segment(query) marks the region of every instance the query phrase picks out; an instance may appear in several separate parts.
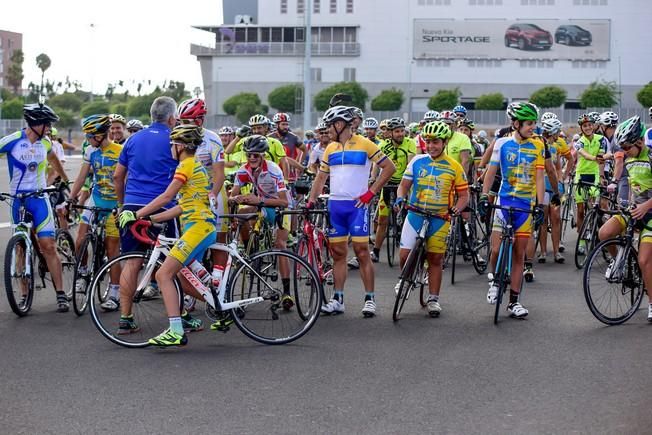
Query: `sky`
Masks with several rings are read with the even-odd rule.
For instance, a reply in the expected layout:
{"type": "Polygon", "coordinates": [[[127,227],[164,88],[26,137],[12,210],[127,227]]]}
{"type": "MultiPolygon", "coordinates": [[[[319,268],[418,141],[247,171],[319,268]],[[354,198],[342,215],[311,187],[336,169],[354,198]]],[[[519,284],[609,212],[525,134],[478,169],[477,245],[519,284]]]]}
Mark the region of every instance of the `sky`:
{"type": "Polygon", "coordinates": [[[196,56],[190,55],[190,44],[211,45],[213,33],[192,29],[192,25],[216,25],[222,23],[222,0],[173,1],[169,0],[113,0],[106,2],[88,2],[64,0],[6,0],[3,4],[3,12],[0,16],[0,29],[22,33],[25,58],[23,88],[30,82],[40,83],[41,72],[36,66],[35,58],[42,52],[51,57],[52,65],[46,72],[46,79],[56,82],[65,80],[67,76],[82,83],[83,90],[92,88],[95,93],[104,93],[108,84],[121,80],[135,93],[136,83],[144,81],[143,91],[148,91],[147,80],[153,81],[151,88],[168,80],[184,81],[188,90],[203,86],[200,69],[196,56]]]}

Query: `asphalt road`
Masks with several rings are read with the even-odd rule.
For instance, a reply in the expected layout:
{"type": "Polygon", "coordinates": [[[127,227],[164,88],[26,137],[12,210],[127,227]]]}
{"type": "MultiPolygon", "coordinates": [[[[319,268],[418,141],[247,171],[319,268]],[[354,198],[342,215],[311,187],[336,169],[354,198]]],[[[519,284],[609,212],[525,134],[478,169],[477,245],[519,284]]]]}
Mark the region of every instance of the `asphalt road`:
{"type": "MultiPolygon", "coordinates": [[[[191,335],[188,347],[172,350],[129,350],[110,343],[96,331],[89,316],[56,313],[52,289],[37,292],[34,306],[29,316],[17,319],[0,294],[0,433],[132,433],[214,433],[233,434],[266,433],[293,434],[316,433],[558,434],[652,434],[652,414],[648,406],[652,384],[649,380],[652,326],[647,323],[643,309],[625,325],[607,328],[592,317],[583,299],[579,272],[571,264],[536,265],[536,281],[525,288],[523,302],[531,311],[526,321],[503,318],[497,326],[492,324],[493,307],[485,303],[486,282],[469,264],[461,266],[457,285],[449,286],[446,274],[441,299],[443,313],[439,319],[428,319],[414,298],[408,301],[402,320],[395,324],[390,318],[397,272],[383,261],[376,266],[378,317],[364,320],[360,314],[363,294],[357,272],[352,272],[346,288],[346,314],[320,318],[314,328],[297,342],[276,348],[252,342],[235,328],[227,334],[207,330],[191,335]]],[[[0,229],[2,247],[10,237],[10,229],[0,229]]],[[[1,166],[0,185],[7,186],[7,169],[1,166]]]]}

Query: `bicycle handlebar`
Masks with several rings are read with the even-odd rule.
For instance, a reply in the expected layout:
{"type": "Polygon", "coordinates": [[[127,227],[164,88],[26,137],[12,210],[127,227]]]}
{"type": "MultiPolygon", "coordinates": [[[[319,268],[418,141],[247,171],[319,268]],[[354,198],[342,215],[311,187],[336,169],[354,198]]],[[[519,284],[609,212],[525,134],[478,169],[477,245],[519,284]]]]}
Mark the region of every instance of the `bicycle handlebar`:
{"type": "Polygon", "coordinates": [[[130,230],[132,234],[139,242],[150,245],[154,245],[156,242],[157,236],[150,232],[150,228],[154,227],[155,228],[162,230],[166,227],[166,223],[154,223],[149,220],[138,219],[131,225],[130,230]]]}
{"type": "Polygon", "coordinates": [[[107,208],[92,206],[79,205],[75,204],[71,204],[71,208],[77,209],[86,210],[97,212],[114,212],[118,210],[115,208],[107,208]]]}
{"type": "Polygon", "coordinates": [[[48,187],[31,192],[19,193],[13,194],[5,192],[0,192],[0,201],[4,201],[9,198],[24,200],[28,198],[41,195],[45,193],[51,193],[56,192],[60,190],[60,188],[56,186],[51,186],[53,187],[48,187]]]}

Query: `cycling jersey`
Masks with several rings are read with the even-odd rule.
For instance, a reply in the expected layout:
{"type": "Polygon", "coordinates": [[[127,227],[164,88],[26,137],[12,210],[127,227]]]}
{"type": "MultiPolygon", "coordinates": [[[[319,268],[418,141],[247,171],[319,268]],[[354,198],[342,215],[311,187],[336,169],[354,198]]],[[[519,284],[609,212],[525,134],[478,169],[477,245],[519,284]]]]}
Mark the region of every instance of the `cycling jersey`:
{"type": "Polygon", "coordinates": [[[210,190],[209,178],[206,169],[193,157],[188,157],[180,162],[174,174],[174,179],[184,183],[178,194],[178,201],[182,210],[181,221],[184,226],[190,223],[199,222],[204,223],[208,222],[213,224],[213,231],[215,228],[215,222],[214,215],[210,209],[208,194],[210,190]]]}
{"type": "Polygon", "coordinates": [[[52,150],[51,141],[46,137],[31,143],[23,129],[0,139],[0,153],[7,154],[7,159],[9,168],[10,184],[10,191],[13,195],[18,192],[32,192],[46,187],[46,171],[48,162],[47,157],[52,150]]]}
{"type": "Polygon", "coordinates": [[[212,187],[212,164],[224,161],[224,150],[221,141],[216,133],[207,129],[203,129],[203,140],[201,145],[197,149],[195,155],[195,159],[201,163],[206,168],[209,178],[212,187]]]}
{"type": "Polygon", "coordinates": [[[467,178],[461,165],[443,152],[438,158],[434,159],[428,154],[416,156],[410,163],[402,178],[412,181],[412,186],[409,204],[421,209],[443,216],[448,215],[448,211],[452,204],[455,192],[467,191],[468,187],[467,178]]]}
{"type": "Polygon", "coordinates": [[[359,135],[354,135],[343,145],[338,142],[332,142],[326,147],[321,161],[320,170],[330,175],[330,199],[356,200],[368,190],[369,175],[372,162],[379,164],[387,158],[379,148],[374,143],[359,135]]]}
{"type": "Polygon", "coordinates": [[[93,182],[92,193],[94,197],[107,201],[117,201],[117,197],[113,177],[120,153],[122,152],[123,146],[114,142],[110,142],[104,147],[98,147],[88,146],[85,151],[83,157],[83,163],[90,165],[93,172],[93,182]]]}
{"type": "Polygon", "coordinates": [[[392,139],[389,139],[380,145],[381,150],[395,165],[396,169],[388,183],[397,184],[400,182],[409,162],[408,160],[410,155],[416,155],[416,144],[411,138],[405,137],[400,145],[396,145],[392,139]]]}
{"type": "Polygon", "coordinates": [[[310,152],[310,154],[308,162],[308,166],[315,164],[315,163],[319,165],[323,158],[324,153],[325,149],[324,148],[321,144],[322,143],[318,142],[312,146],[310,152]]]}
{"type": "Polygon", "coordinates": [[[299,145],[303,143],[300,138],[294,133],[289,131],[284,135],[281,135],[278,131],[267,137],[279,140],[284,148],[285,152],[287,156],[296,160],[298,158],[300,150],[299,145]]]}
{"type": "Polygon", "coordinates": [[[278,199],[281,193],[287,191],[282,171],[278,165],[268,160],[263,160],[262,164],[258,171],[254,171],[249,163],[245,164],[237,171],[233,185],[240,187],[249,184],[253,185],[255,193],[260,197],[267,198],[278,199]]]}
{"type": "Polygon", "coordinates": [[[56,140],[51,140],[52,148],[52,149],[59,160],[63,163],[66,161],[64,150],[62,144],[60,143],[56,140]]]}
{"type": "Polygon", "coordinates": [[[445,150],[446,154],[453,158],[453,159],[459,163],[461,163],[461,158],[460,154],[464,151],[469,151],[469,158],[473,158],[472,157],[474,153],[473,147],[469,138],[465,135],[459,132],[453,132],[452,137],[448,141],[445,150]]]}
{"type": "Polygon", "coordinates": [[[631,158],[627,158],[624,163],[629,175],[629,182],[635,203],[639,204],[643,203],[652,198],[652,164],[650,158],[650,150],[646,147],[642,147],[641,151],[637,157],[631,158]]]}
{"type": "MultiPolygon", "coordinates": [[[[595,133],[590,140],[584,135],[578,140],[576,146],[578,150],[583,150],[592,156],[596,156],[605,153],[607,150],[607,140],[601,135],[595,133]]],[[[599,175],[599,164],[595,161],[586,159],[585,157],[578,153],[578,161],[576,169],[576,177],[581,174],[586,174],[599,175]]]]}
{"type": "Polygon", "coordinates": [[[502,178],[501,186],[499,192],[499,197],[507,197],[531,202],[536,191],[536,181],[537,171],[544,169],[544,145],[539,139],[531,138],[520,143],[513,137],[496,139],[490,163],[493,166],[500,166],[500,171],[502,178]]]}
{"type": "Polygon", "coordinates": [[[652,128],[650,128],[646,131],[645,135],[645,139],[644,139],[646,147],[649,149],[652,149],[652,128]]]}
{"type": "MultiPolygon", "coordinates": [[[[272,137],[267,137],[269,145],[269,149],[266,153],[266,160],[271,160],[274,164],[280,165],[281,159],[287,156],[284,148],[280,141],[272,137]]],[[[246,138],[241,138],[236,144],[233,153],[240,151],[243,151],[243,144],[246,138]]]]}

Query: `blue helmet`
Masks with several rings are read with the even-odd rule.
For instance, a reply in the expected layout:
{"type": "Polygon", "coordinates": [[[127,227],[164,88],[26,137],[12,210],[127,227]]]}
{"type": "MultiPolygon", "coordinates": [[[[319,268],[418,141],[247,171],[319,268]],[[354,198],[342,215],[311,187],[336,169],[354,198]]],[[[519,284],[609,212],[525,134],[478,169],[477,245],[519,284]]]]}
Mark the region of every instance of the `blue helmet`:
{"type": "Polygon", "coordinates": [[[452,110],[455,115],[462,114],[462,116],[466,116],[467,114],[467,110],[464,106],[460,105],[456,105],[452,110]]]}

